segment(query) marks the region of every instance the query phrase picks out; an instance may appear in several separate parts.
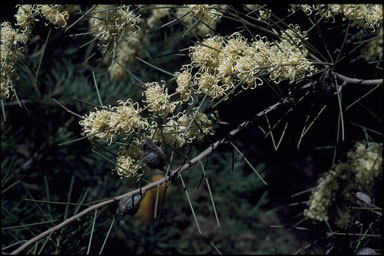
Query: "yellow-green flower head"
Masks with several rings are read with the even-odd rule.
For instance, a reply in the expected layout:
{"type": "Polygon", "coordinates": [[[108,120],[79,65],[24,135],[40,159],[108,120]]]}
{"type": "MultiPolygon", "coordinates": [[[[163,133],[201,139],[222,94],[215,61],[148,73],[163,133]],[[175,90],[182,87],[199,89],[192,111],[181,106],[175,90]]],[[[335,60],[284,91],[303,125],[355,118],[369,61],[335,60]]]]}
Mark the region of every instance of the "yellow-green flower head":
{"type": "Polygon", "coordinates": [[[213,100],[213,99],[217,99],[223,97],[225,94],[230,88],[228,85],[229,84],[219,85],[219,79],[218,77],[206,72],[202,74],[198,73],[195,76],[195,82],[198,86],[198,91],[201,93],[208,94],[209,97],[213,100]]]}
{"type": "Polygon", "coordinates": [[[316,71],[316,67],[307,59],[308,51],[305,47],[300,38],[300,37],[305,39],[305,34],[303,34],[298,26],[290,24],[290,29],[282,31],[281,34],[282,37],[280,41],[275,41],[271,46],[269,58],[269,63],[279,68],[270,68],[270,79],[274,81],[275,83],[279,83],[284,80],[289,80],[291,85],[295,80],[308,76],[310,76],[316,71]]]}
{"type": "Polygon", "coordinates": [[[110,144],[116,139],[116,136],[122,136],[124,140],[133,133],[148,129],[149,125],[146,119],[140,116],[141,110],[137,102],[133,103],[131,99],[124,101],[118,101],[120,106],[114,107],[109,107],[106,109],[97,110],[86,115],[84,119],[79,122],[82,127],[84,136],[88,136],[91,139],[97,138],[105,140],[110,144]]]}
{"type": "Polygon", "coordinates": [[[67,25],[67,21],[69,16],[69,12],[70,13],[74,12],[80,9],[78,5],[37,5],[37,7],[36,7],[45,18],[57,28],[65,28],[67,25]]]}
{"type": "Polygon", "coordinates": [[[200,19],[205,22],[209,24],[213,24],[220,16],[215,9],[214,6],[205,4],[188,4],[186,5],[191,13],[192,16],[197,19],[200,19]]]}
{"type": "Polygon", "coordinates": [[[15,66],[17,61],[23,54],[24,48],[19,45],[20,40],[24,40],[24,33],[18,33],[12,26],[9,22],[3,22],[1,25],[0,38],[1,36],[0,48],[1,64],[0,99],[5,100],[11,97],[11,91],[13,87],[13,83],[12,79],[17,78],[15,66]]]}
{"type": "Polygon", "coordinates": [[[169,117],[167,122],[162,128],[163,132],[162,135],[156,124],[151,129],[151,134],[154,135],[154,141],[162,142],[162,136],[164,136],[165,143],[170,145],[176,148],[180,148],[187,143],[191,143],[196,140],[202,140],[204,137],[204,135],[210,135],[214,134],[213,124],[206,114],[202,113],[197,113],[194,120],[189,127],[188,131],[186,131],[194,115],[196,108],[194,108],[191,113],[186,110],[180,112],[176,115],[169,117]]]}
{"type": "Polygon", "coordinates": [[[309,208],[304,211],[304,215],[308,218],[319,221],[322,221],[330,216],[336,216],[330,221],[340,228],[347,228],[359,214],[359,211],[349,211],[349,204],[355,201],[354,195],[354,191],[358,191],[369,196],[373,194],[372,190],[375,184],[381,180],[382,168],[382,144],[371,142],[357,142],[353,150],[347,153],[348,159],[344,162],[337,163],[331,170],[327,172],[319,179],[317,187],[313,191],[309,203],[309,208]],[[329,210],[334,204],[336,194],[338,197],[337,201],[338,211],[335,213],[330,213],[329,210]]]}
{"type": "Polygon", "coordinates": [[[119,100],[118,102],[120,106],[114,107],[112,109],[115,113],[112,115],[110,124],[116,134],[126,137],[131,134],[140,131],[145,130],[149,128],[149,123],[148,125],[147,119],[140,116],[141,109],[138,102],[134,102],[130,99],[125,101],[119,100]]]}
{"type": "Polygon", "coordinates": [[[34,6],[32,5],[17,5],[18,9],[16,14],[15,15],[17,23],[15,25],[19,27],[23,32],[29,30],[33,25],[36,19],[35,18],[35,17],[38,12],[34,6]]]}
{"type": "Polygon", "coordinates": [[[227,41],[222,49],[219,54],[218,59],[219,64],[217,68],[218,74],[222,79],[228,76],[233,76],[234,67],[239,59],[244,56],[244,52],[248,47],[247,43],[247,39],[239,33],[236,32],[229,36],[227,41]]]}
{"type": "Polygon", "coordinates": [[[90,31],[95,32],[94,36],[101,41],[104,46],[113,41],[117,42],[121,40],[121,36],[129,37],[133,33],[139,29],[139,28],[136,24],[138,20],[138,16],[137,16],[131,11],[129,11],[129,7],[123,6],[116,6],[98,5],[94,10],[93,14],[96,18],[90,18],[89,22],[90,26],[90,31]]]}
{"type": "Polygon", "coordinates": [[[191,59],[191,63],[194,67],[198,67],[202,72],[207,71],[213,71],[219,64],[219,54],[224,46],[224,41],[222,37],[218,36],[213,36],[206,39],[200,44],[198,44],[189,48],[190,53],[189,55],[191,59]]]}
{"type": "Polygon", "coordinates": [[[175,74],[177,86],[176,90],[180,95],[181,99],[185,102],[186,102],[191,98],[193,99],[192,95],[195,92],[193,86],[191,70],[191,66],[190,65],[186,65],[181,68],[182,73],[176,72],[175,74]]]}
{"type": "Polygon", "coordinates": [[[173,113],[175,109],[178,102],[170,102],[170,97],[168,94],[168,90],[165,86],[166,82],[161,80],[162,84],[161,86],[158,82],[146,83],[145,86],[147,89],[142,93],[145,94],[146,100],[143,100],[143,102],[146,102],[148,106],[149,111],[154,113],[156,115],[163,116],[167,116],[172,113],[173,113]]]}
{"type": "Polygon", "coordinates": [[[328,219],[328,207],[332,204],[335,194],[339,187],[338,182],[336,178],[338,174],[334,171],[329,171],[323,176],[319,179],[317,188],[312,192],[309,207],[306,211],[305,209],[304,215],[308,218],[316,220],[321,222],[328,219]]]}
{"type": "Polygon", "coordinates": [[[80,126],[82,126],[83,131],[82,135],[87,137],[91,140],[97,138],[102,140],[106,140],[108,143],[112,143],[112,142],[115,137],[115,135],[112,130],[110,125],[111,121],[111,118],[114,113],[111,111],[111,107],[109,105],[108,109],[97,110],[86,115],[84,119],[79,122],[80,126]]]}
{"type": "Polygon", "coordinates": [[[182,22],[185,26],[191,28],[189,35],[193,35],[195,34],[201,36],[205,36],[212,33],[216,27],[217,24],[220,20],[222,16],[220,10],[228,9],[228,5],[207,5],[201,4],[197,5],[189,4],[184,5],[185,8],[176,8],[176,15],[182,22]]]}

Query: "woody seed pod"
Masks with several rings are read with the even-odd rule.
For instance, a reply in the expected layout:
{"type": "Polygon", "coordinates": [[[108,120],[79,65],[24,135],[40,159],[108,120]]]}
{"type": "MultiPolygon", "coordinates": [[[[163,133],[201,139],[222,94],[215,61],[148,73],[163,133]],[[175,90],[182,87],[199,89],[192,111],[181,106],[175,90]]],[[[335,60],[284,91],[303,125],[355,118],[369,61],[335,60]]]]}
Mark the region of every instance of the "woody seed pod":
{"type": "Polygon", "coordinates": [[[139,193],[132,196],[127,196],[120,199],[118,208],[116,214],[120,216],[131,215],[133,215],[138,211],[140,203],[144,195],[145,194],[139,193]]]}
{"type": "Polygon", "coordinates": [[[152,169],[157,169],[162,170],[164,166],[165,155],[161,148],[154,144],[154,143],[150,137],[147,137],[144,142],[143,147],[144,156],[143,160],[146,165],[152,169]]]}

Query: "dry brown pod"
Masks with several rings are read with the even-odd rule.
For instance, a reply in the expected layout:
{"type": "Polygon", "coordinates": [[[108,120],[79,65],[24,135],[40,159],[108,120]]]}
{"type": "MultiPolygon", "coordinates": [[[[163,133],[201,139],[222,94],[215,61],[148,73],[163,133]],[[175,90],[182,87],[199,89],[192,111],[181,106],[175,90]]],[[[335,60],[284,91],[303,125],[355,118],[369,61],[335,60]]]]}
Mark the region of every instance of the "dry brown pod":
{"type": "Polygon", "coordinates": [[[117,215],[121,216],[130,215],[134,215],[138,211],[140,203],[145,194],[139,193],[132,196],[127,196],[120,199],[118,208],[116,212],[117,215]]]}
{"type": "Polygon", "coordinates": [[[165,155],[162,149],[154,143],[150,137],[147,137],[144,141],[143,145],[143,149],[144,155],[143,161],[146,165],[152,169],[157,169],[162,170],[164,166],[165,160],[165,155]]]}

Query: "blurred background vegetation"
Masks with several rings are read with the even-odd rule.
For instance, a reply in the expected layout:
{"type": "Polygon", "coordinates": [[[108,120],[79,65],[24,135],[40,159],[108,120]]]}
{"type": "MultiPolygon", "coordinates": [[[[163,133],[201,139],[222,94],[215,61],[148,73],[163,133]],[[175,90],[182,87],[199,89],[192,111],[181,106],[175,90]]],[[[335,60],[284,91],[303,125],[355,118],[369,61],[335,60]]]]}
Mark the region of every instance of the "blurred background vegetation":
{"type": "MultiPolygon", "coordinates": [[[[327,227],[324,223],[315,225],[308,221],[301,222],[309,192],[293,198],[292,195],[315,186],[318,178],[336,162],[343,159],[355,142],[363,140],[382,141],[382,85],[344,113],[345,141],[337,144],[339,104],[335,96],[314,95],[299,103],[291,113],[286,116],[287,108],[267,116],[272,124],[283,118],[290,124],[279,148],[276,152],[270,138],[265,136],[260,129],[269,130],[264,119],[242,131],[232,141],[262,174],[269,186],[264,185],[240,155],[229,145],[223,146],[203,161],[214,199],[221,228],[217,224],[201,166],[197,165],[182,174],[203,235],[199,234],[183,188],[179,181],[174,181],[168,189],[159,217],[151,223],[143,224],[134,216],[117,217],[110,232],[109,228],[118,205],[110,205],[98,211],[90,252],[97,254],[108,237],[102,252],[132,254],[292,254],[303,248],[303,253],[320,254],[325,252],[350,254],[354,252],[357,237],[349,235],[326,237],[327,227]],[[307,115],[316,116],[324,105],[327,106],[296,150],[307,115]],[[295,229],[295,224],[300,223],[306,230],[295,229]]],[[[138,187],[135,179],[122,179],[115,173],[111,173],[112,164],[91,151],[97,148],[87,140],[61,145],[80,137],[79,118],[65,110],[58,102],[75,113],[84,115],[94,108],[86,102],[97,105],[99,101],[95,89],[92,72],[103,56],[94,43],[81,46],[92,39],[90,35],[70,36],[88,31],[88,20],[84,19],[67,31],[44,25],[44,20],[36,23],[30,43],[25,46],[25,57],[17,64],[19,79],[15,81],[17,94],[22,104],[21,108],[16,100],[4,103],[6,122],[1,118],[2,253],[8,253],[17,247],[21,241],[29,239],[84,209],[86,206],[72,205],[66,203],[88,203],[120,195],[138,187]],[[39,68],[37,83],[42,97],[36,93],[33,85],[39,68]],[[83,61],[94,52],[94,56],[87,62],[83,61]]],[[[187,29],[179,24],[165,27],[147,35],[150,43],[146,44],[143,59],[172,73],[188,62],[185,51],[178,51],[193,45],[191,37],[180,37],[187,29]]],[[[234,96],[219,106],[220,118],[231,125],[219,127],[211,141],[221,138],[240,123],[279,100],[268,85],[234,96]]],[[[68,225],[23,252],[40,253],[82,254],[87,252],[94,217],[92,213],[68,225]]],[[[142,90],[131,76],[120,80],[112,80],[103,65],[95,75],[104,105],[115,105],[118,99],[140,99],[142,90]]],[[[380,63],[369,63],[361,59],[359,51],[355,51],[337,65],[336,72],[347,76],[370,79],[382,77],[380,63]]],[[[346,23],[337,18],[335,23],[318,23],[330,53],[336,55],[345,37],[346,23]]],[[[144,82],[169,80],[169,76],[138,61],[127,68],[144,82]]],[[[348,106],[373,88],[362,86],[351,86],[343,91],[343,105],[348,106]]],[[[242,27],[240,23],[223,20],[217,26],[217,33],[228,35],[242,27]]],[[[209,145],[209,140],[183,148],[183,153],[191,159],[209,145]]],[[[15,22],[15,5],[1,5],[1,21],[15,22]]],[[[311,25],[304,13],[298,13],[287,18],[286,23],[299,23],[303,29],[311,25]]],[[[321,51],[326,52],[316,29],[309,34],[310,42],[321,51]]],[[[381,237],[362,238],[365,247],[382,248],[381,237]]],[[[363,40],[369,36],[354,26],[349,32],[356,41],[363,40]]],[[[288,17],[287,6],[268,6],[279,17],[288,17]]],[[[370,232],[381,233],[380,223],[373,222],[370,232]]],[[[278,85],[283,92],[288,92],[288,82],[278,85]]],[[[351,42],[344,47],[345,54],[355,47],[351,42]]],[[[72,24],[80,15],[71,15],[67,23],[72,24]]],[[[284,124],[275,129],[274,134],[282,134],[284,124]]],[[[381,197],[377,196],[376,206],[382,207],[381,197]]],[[[232,6],[233,10],[244,11],[241,6],[232,6]]],[[[81,6],[83,12],[91,6],[81,6]]],[[[112,146],[107,149],[113,151],[117,149],[112,146]]],[[[143,178],[150,180],[150,173],[143,178]]]]}

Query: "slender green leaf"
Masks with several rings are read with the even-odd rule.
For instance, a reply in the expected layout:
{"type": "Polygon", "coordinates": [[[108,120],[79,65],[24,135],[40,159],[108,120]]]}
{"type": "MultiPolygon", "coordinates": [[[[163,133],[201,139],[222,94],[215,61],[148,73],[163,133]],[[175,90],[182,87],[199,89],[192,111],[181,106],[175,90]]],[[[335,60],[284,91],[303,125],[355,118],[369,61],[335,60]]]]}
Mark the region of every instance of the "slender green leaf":
{"type": "Polygon", "coordinates": [[[198,221],[196,216],[190,199],[183,179],[181,173],[179,173],[179,177],[182,183],[182,185],[184,189],[188,202],[190,207],[196,224],[199,232],[201,236],[202,234],[202,233],[200,229],[198,221]]]}

